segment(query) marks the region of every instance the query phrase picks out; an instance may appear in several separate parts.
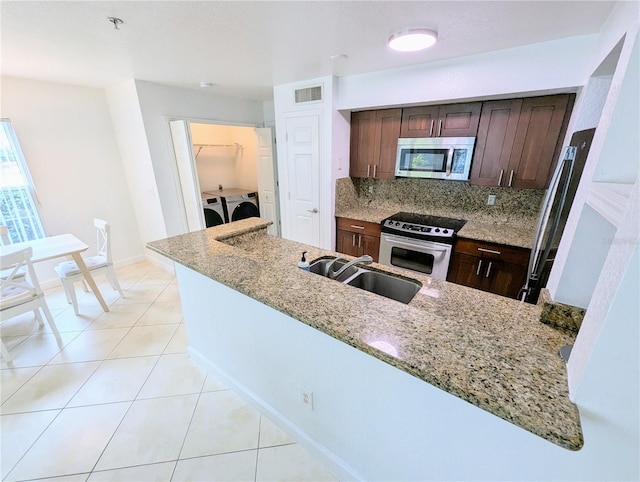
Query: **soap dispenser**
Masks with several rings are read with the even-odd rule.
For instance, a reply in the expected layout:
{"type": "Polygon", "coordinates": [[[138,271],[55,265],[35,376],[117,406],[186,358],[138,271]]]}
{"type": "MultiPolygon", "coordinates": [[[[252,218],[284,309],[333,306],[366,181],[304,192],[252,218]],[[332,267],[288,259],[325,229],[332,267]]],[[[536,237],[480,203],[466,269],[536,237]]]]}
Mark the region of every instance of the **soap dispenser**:
{"type": "Polygon", "coordinates": [[[306,271],[309,271],[310,269],[309,265],[310,266],[308,261],[307,261],[305,256],[307,252],[305,250],[302,254],[301,260],[298,263],[298,267],[306,271]]]}

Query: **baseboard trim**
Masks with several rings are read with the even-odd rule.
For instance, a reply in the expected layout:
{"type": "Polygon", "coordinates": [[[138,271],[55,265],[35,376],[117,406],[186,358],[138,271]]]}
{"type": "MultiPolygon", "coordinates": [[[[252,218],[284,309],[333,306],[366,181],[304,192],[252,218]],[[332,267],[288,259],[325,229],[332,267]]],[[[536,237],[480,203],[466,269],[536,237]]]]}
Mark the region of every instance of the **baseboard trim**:
{"type": "Polygon", "coordinates": [[[282,430],[338,476],[342,480],[365,480],[356,471],[324,446],[318,443],[286,418],[247,387],[229,375],[207,359],[199,352],[190,346],[187,351],[194,363],[224,383],[246,402],[255,409],[266,416],[282,430]]]}

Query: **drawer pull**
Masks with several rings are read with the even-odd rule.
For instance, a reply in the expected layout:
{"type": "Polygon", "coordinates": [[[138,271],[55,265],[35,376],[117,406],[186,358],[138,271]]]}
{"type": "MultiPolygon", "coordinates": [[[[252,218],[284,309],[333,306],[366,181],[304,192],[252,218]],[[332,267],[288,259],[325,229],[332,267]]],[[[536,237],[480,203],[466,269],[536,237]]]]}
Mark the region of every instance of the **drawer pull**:
{"type": "Polygon", "coordinates": [[[489,263],[486,273],[485,277],[487,278],[489,277],[492,265],[492,262],[489,262],[489,263]]]}
{"type": "Polygon", "coordinates": [[[480,274],[482,264],[482,260],[479,260],[477,269],[476,274],[478,277],[480,274]]]}
{"type": "Polygon", "coordinates": [[[501,252],[499,251],[487,249],[479,247],[478,246],[478,251],[488,253],[490,254],[501,255],[501,252]]]}
{"type": "Polygon", "coordinates": [[[350,225],[350,227],[356,229],[360,229],[364,230],[365,228],[364,226],[352,225],[350,225]]]}

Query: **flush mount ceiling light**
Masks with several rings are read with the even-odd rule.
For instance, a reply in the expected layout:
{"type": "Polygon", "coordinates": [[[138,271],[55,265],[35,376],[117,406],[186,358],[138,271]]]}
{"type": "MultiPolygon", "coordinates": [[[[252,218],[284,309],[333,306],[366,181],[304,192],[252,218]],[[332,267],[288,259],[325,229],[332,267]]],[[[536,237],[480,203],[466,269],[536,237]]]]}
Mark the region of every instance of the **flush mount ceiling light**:
{"type": "Polygon", "coordinates": [[[426,49],[436,43],[437,37],[437,32],[428,29],[420,28],[408,28],[396,32],[389,37],[388,44],[391,49],[398,51],[409,52],[426,49]]]}
{"type": "Polygon", "coordinates": [[[218,84],[212,83],[214,82],[210,82],[202,81],[204,82],[200,82],[200,88],[202,88],[204,89],[216,86],[218,84]]]}

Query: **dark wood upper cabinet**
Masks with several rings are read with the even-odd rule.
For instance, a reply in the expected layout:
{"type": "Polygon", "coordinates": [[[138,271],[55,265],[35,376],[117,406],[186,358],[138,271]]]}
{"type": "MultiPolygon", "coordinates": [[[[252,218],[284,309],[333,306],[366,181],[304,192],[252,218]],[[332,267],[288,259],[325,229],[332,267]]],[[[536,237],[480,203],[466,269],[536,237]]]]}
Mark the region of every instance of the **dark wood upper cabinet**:
{"type": "Polygon", "coordinates": [[[521,110],[509,168],[509,187],[542,189],[546,187],[548,175],[561,148],[570,111],[569,104],[573,105],[573,96],[567,95],[548,96],[524,99],[521,110]]]}
{"type": "Polygon", "coordinates": [[[384,110],[353,112],[351,118],[350,172],[351,177],[368,177],[380,179],[395,179],[395,166],[397,143],[400,131],[401,109],[382,109],[384,110]]]}
{"type": "Polygon", "coordinates": [[[469,103],[403,108],[402,113],[402,119],[400,137],[471,137],[476,136],[482,103],[478,102],[469,103]]]}
{"type": "Polygon", "coordinates": [[[504,185],[504,175],[508,170],[522,105],[522,98],[512,100],[488,101],[483,103],[470,178],[472,184],[482,186],[497,186],[504,185]]]}
{"type": "Polygon", "coordinates": [[[543,189],[547,187],[550,173],[559,154],[575,97],[572,93],[558,95],[498,101],[488,101],[483,103],[470,179],[472,185],[543,189]]]}

